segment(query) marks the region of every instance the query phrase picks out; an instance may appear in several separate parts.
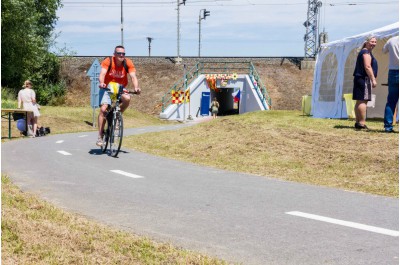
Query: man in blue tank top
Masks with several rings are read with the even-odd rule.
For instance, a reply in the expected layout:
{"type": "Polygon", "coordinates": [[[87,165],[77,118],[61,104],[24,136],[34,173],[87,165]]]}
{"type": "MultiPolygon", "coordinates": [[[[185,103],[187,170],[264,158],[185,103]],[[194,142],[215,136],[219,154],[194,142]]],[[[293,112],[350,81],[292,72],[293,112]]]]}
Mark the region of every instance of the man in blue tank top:
{"type": "Polygon", "coordinates": [[[398,102],[399,94],[399,36],[396,36],[389,39],[386,43],[383,48],[383,53],[389,53],[389,61],[388,84],[388,94],[387,101],[385,109],[384,118],[384,124],[385,132],[393,132],[393,118],[396,106],[398,102]]]}

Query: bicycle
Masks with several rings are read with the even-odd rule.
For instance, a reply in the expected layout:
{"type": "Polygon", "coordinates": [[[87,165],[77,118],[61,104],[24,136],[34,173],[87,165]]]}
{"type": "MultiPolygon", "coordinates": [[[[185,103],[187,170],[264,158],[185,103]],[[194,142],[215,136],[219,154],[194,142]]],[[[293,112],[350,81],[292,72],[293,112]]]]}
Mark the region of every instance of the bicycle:
{"type": "MultiPolygon", "coordinates": [[[[106,123],[104,128],[103,137],[103,141],[104,143],[101,147],[102,154],[103,152],[104,154],[107,150],[109,144],[110,156],[117,157],[121,147],[123,135],[123,116],[120,107],[121,99],[121,95],[125,93],[133,94],[137,94],[137,92],[133,92],[125,90],[123,86],[119,84],[119,89],[115,99],[108,107],[105,115],[106,119],[106,123]]],[[[102,88],[108,91],[112,90],[109,88],[102,88]]]]}

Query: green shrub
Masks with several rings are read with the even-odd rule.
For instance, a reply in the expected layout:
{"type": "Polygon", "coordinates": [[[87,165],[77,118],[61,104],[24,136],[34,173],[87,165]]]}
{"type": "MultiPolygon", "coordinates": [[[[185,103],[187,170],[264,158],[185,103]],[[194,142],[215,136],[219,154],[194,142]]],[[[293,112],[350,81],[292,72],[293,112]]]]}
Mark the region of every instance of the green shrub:
{"type": "Polygon", "coordinates": [[[36,90],[36,95],[38,103],[44,105],[62,105],[64,102],[64,97],[66,90],[66,85],[64,81],[61,81],[55,84],[46,84],[40,87],[36,87],[35,92],[36,90]]]}
{"type": "Polygon", "coordinates": [[[15,95],[15,91],[11,89],[4,87],[1,90],[1,105],[3,109],[10,109],[17,108],[17,95],[15,95]]]}

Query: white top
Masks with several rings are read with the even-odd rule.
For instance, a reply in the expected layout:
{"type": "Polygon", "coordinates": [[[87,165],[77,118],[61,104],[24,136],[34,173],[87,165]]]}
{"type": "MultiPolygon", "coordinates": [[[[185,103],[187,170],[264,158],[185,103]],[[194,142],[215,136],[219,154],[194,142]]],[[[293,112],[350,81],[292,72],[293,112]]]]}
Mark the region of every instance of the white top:
{"type": "Polygon", "coordinates": [[[395,37],[390,38],[386,43],[383,48],[383,53],[389,53],[389,70],[399,70],[399,36],[395,36],[395,37]]]}

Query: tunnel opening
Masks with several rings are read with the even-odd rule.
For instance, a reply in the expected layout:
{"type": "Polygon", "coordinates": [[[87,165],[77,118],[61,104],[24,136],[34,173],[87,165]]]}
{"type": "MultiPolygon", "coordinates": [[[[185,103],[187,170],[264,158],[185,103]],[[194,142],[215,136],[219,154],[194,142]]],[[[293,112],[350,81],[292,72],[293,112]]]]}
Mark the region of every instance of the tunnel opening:
{"type": "Polygon", "coordinates": [[[235,102],[233,94],[239,89],[235,88],[223,87],[225,88],[219,88],[219,91],[211,90],[211,94],[210,101],[211,101],[215,98],[216,98],[220,105],[219,110],[217,115],[222,116],[231,115],[235,115],[239,114],[239,106],[240,100],[239,102],[235,102]]]}

